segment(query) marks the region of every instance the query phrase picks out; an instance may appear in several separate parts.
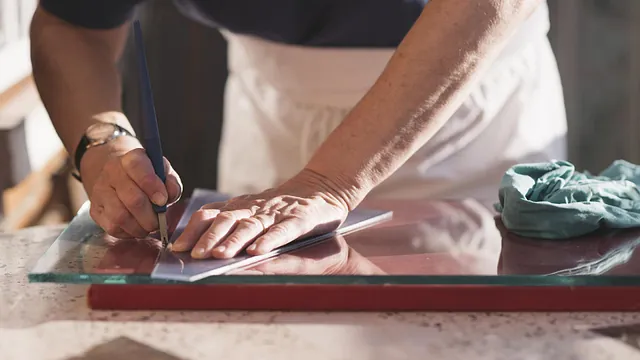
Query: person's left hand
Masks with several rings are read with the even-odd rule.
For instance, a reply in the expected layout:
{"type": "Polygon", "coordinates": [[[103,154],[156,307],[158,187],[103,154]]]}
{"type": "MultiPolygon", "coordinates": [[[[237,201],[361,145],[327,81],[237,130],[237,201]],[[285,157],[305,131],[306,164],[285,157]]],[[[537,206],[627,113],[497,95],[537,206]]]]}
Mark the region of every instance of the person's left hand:
{"type": "Polygon", "coordinates": [[[325,233],[337,229],[347,216],[349,209],[347,202],[323,182],[321,178],[303,172],[280,186],[265,191],[259,194],[240,196],[225,202],[213,203],[204,206],[192,216],[184,231],[172,245],[173,251],[190,251],[193,258],[232,258],[246,248],[248,254],[257,255],[266,253],[306,235],[325,233]]]}

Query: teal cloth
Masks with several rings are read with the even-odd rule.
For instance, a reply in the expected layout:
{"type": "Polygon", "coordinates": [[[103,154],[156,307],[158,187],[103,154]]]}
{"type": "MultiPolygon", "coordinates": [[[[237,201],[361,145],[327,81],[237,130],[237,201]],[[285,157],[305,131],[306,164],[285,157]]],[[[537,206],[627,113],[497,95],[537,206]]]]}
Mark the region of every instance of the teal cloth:
{"type": "Polygon", "coordinates": [[[501,213],[501,219],[508,230],[522,236],[549,239],[558,239],[569,238],[587,234],[602,228],[625,228],[640,227],[640,166],[618,159],[598,176],[577,172],[573,164],[565,161],[555,161],[547,163],[520,164],[509,169],[503,177],[499,191],[499,202],[495,206],[496,210],[501,213]]]}

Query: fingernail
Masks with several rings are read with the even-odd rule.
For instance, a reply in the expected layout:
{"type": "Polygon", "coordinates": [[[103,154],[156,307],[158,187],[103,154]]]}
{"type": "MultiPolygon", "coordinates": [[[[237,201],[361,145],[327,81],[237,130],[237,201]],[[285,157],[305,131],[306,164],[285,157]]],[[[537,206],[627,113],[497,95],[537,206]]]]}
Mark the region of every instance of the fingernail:
{"type": "Polygon", "coordinates": [[[194,257],[205,257],[206,251],[204,248],[197,248],[193,250],[194,254],[194,257]]]}
{"type": "Polygon", "coordinates": [[[174,242],[171,246],[172,251],[184,251],[182,243],[176,242],[174,242]]]}
{"type": "Polygon", "coordinates": [[[213,250],[220,253],[223,253],[226,249],[226,247],[224,246],[218,246],[220,247],[217,247],[213,250]]]}
{"type": "Polygon", "coordinates": [[[249,251],[253,251],[258,247],[254,244],[250,245],[247,249],[249,251]]]}
{"type": "Polygon", "coordinates": [[[167,199],[165,195],[161,193],[157,192],[152,195],[151,199],[153,203],[159,206],[165,205],[167,201],[167,199]]]}

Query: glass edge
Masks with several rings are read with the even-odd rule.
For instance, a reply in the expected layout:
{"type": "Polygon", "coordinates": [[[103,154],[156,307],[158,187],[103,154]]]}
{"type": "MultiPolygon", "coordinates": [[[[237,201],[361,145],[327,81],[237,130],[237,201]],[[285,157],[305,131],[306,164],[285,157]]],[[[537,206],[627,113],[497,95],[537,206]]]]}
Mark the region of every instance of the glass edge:
{"type": "Polygon", "coordinates": [[[153,285],[205,285],[224,284],[247,285],[391,285],[427,285],[490,286],[626,286],[640,286],[640,277],[634,276],[578,276],[556,277],[537,275],[471,276],[447,275],[428,276],[424,275],[372,276],[348,275],[227,275],[215,276],[196,282],[187,282],[152,279],[147,275],[71,274],[30,273],[28,279],[30,283],[85,284],[104,284],[123,285],[130,284],[153,285]]]}

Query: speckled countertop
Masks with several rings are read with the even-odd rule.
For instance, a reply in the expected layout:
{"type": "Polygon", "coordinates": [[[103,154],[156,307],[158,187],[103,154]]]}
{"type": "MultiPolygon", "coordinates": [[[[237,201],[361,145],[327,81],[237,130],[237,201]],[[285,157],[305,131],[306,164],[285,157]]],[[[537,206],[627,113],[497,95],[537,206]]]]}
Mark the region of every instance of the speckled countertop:
{"type": "Polygon", "coordinates": [[[578,359],[620,359],[629,360],[640,359],[640,352],[622,342],[592,333],[588,329],[601,326],[640,323],[640,313],[586,314],[582,313],[536,314],[419,313],[383,314],[361,313],[330,313],[164,312],[114,312],[90,311],[85,304],[86,287],[48,284],[29,284],[26,278],[28,272],[61,228],[34,228],[13,234],[0,234],[0,360],[51,359],[81,360],[160,359],[346,359],[525,359],[529,360],[578,359]]]}

